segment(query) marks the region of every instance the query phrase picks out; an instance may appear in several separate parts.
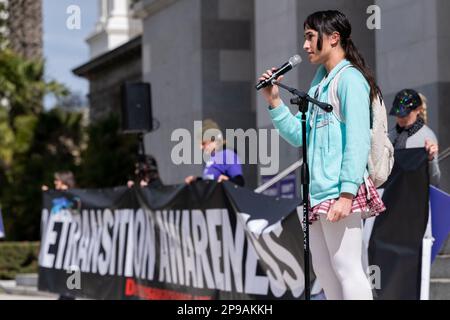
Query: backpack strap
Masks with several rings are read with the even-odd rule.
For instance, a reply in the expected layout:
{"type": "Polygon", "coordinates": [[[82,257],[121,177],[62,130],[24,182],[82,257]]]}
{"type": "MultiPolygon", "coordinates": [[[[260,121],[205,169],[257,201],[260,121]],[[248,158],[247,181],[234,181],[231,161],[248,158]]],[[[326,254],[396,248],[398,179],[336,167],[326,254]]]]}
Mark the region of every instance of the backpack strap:
{"type": "Polygon", "coordinates": [[[338,84],[341,76],[344,71],[348,69],[353,67],[354,66],[350,64],[342,68],[335,76],[331,81],[329,85],[330,86],[329,90],[328,99],[328,103],[330,103],[333,107],[333,113],[337,119],[341,122],[345,122],[345,119],[341,111],[340,102],[338,95],[338,84]]]}
{"type": "MultiPolygon", "coordinates": [[[[342,113],[341,114],[340,101],[338,95],[338,83],[340,79],[341,74],[347,69],[355,66],[352,65],[347,65],[340,70],[335,76],[333,80],[332,80],[330,84],[329,97],[329,102],[333,107],[333,112],[338,120],[341,122],[345,122],[345,119],[342,113]]],[[[373,129],[373,114],[372,109],[374,107],[370,103],[370,129],[373,129]]],[[[382,94],[379,90],[377,94],[379,101],[379,103],[382,104],[384,103],[382,94]]]]}

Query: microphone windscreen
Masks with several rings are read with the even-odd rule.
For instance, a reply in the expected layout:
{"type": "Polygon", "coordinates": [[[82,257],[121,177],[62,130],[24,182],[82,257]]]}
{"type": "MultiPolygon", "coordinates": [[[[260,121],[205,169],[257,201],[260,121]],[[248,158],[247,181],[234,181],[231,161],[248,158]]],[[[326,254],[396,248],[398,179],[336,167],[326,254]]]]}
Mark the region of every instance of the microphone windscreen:
{"type": "Polygon", "coordinates": [[[298,55],[295,55],[289,59],[289,63],[290,63],[292,67],[294,67],[300,63],[302,62],[302,60],[301,56],[297,54],[298,55]]]}

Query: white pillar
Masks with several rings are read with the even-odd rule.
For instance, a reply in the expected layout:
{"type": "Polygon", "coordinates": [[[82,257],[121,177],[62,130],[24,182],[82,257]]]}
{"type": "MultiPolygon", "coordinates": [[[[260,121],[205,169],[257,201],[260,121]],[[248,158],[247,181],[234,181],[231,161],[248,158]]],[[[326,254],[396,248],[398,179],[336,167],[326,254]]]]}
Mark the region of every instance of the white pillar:
{"type": "Polygon", "coordinates": [[[108,16],[108,0],[99,0],[99,17],[100,23],[105,24],[108,16]]]}
{"type": "Polygon", "coordinates": [[[125,0],[109,0],[111,3],[110,12],[111,10],[111,16],[126,16],[128,15],[128,11],[129,1],[125,0]]]}
{"type": "Polygon", "coordinates": [[[88,37],[87,41],[89,44],[92,58],[113,49],[125,43],[142,32],[142,27],[140,21],[132,19],[129,15],[129,0],[98,0],[99,10],[98,20],[94,33],[88,37]]]}

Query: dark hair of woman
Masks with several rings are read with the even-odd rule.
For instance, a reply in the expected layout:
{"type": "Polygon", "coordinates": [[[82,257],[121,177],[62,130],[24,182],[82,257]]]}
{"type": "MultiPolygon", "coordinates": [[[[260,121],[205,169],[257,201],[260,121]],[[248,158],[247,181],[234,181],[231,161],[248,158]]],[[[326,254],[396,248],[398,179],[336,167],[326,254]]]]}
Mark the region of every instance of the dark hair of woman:
{"type": "Polygon", "coordinates": [[[340,43],[345,52],[346,58],[348,60],[361,72],[369,84],[370,88],[371,103],[379,94],[381,97],[381,91],[377,85],[373,71],[369,68],[364,59],[356,47],[352,39],[351,40],[352,27],[346,16],[342,13],[336,10],[329,10],[327,11],[322,11],[316,12],[307,17],[304,23],[304,29],[311,29],[318,32],[318,38],[317,49],[322,51],[323,35],[330,35],[336,32],[340,34],[340,43]]]}

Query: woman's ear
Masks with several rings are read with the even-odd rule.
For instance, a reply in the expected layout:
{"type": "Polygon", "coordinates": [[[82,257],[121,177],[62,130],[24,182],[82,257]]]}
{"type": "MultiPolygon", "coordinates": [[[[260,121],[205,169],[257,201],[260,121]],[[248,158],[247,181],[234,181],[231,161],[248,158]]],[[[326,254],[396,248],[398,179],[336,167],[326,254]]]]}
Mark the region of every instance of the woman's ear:
{"type": "Polygon", "coordinates": [[[419,107],[414,110],[413,110],[417,115],[418,116],[423,113],[424,110],[422,106],[419,107]]]}
{"type": "Polygon", "coordinates": [[[334,48],[337,47],[340,42],[340,34],[337,32],[333,32],[329,38],[331,46],[334,48]]]}

